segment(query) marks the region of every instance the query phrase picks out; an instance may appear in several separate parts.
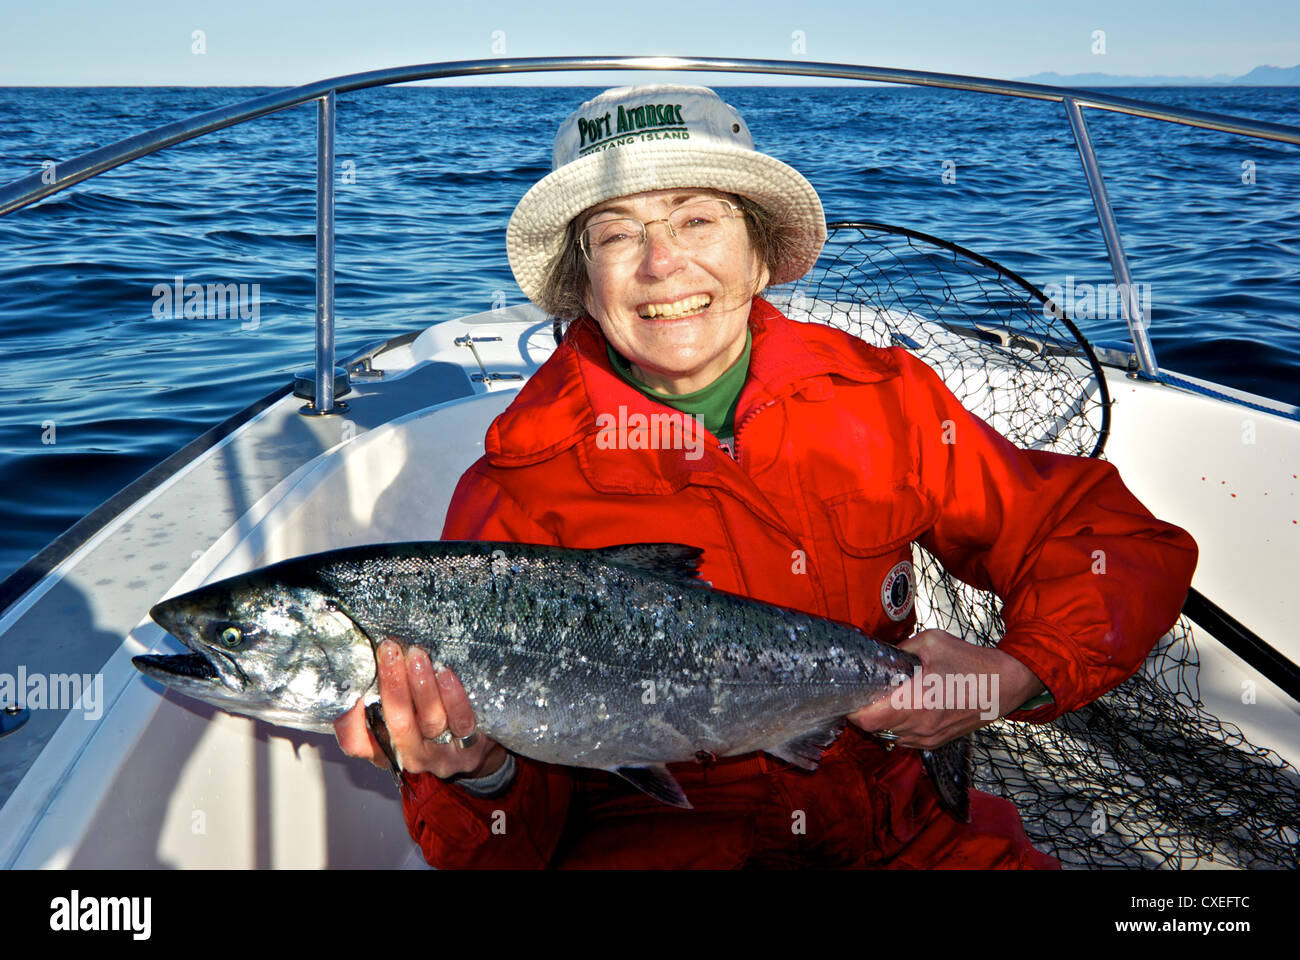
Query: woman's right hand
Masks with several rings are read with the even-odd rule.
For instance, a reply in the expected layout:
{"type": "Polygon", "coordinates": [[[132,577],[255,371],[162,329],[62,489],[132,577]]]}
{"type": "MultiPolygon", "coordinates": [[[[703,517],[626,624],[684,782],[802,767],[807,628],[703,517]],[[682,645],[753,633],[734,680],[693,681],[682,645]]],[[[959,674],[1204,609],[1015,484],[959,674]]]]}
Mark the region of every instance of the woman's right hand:
{"type": "MultiPolygon", "coordinates": [[[[413,773],[430,772],[443,780],[460,775],[471,779],[494,773],[504,762],[508,753],[501,745],[479,734],[472,744],[462,748],[455,743],[441,744],[432,741],[449,730],[454,738],[465,738],[476,730],[473,710],[458,678],[447,668],[435,672],[427,652],[412,645],[404,658],[399,644],[388,639],[378,647],[378,680],[384,719],[392,746],[404,770],[413,773]]],[[[335,722],[336,737],[343,751],[350,756],[362,757],[385,769],[390,764],[364,719],[364,703],[360,702],[335,722]]]]}

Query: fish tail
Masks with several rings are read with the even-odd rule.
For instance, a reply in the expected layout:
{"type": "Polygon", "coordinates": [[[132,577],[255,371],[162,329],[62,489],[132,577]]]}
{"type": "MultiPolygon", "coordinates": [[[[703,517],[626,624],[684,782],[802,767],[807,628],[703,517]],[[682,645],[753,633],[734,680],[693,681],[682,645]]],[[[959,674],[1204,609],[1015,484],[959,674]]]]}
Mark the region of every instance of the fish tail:
{"type": "Polygon", "coordinates": [[[971,818],[969,793],[971,770],[971,738],[967,736],[950,742],[934,750],[921,751],[923,766],[935,785],[943,807],[960,822],[969,823],[971,818]]]}

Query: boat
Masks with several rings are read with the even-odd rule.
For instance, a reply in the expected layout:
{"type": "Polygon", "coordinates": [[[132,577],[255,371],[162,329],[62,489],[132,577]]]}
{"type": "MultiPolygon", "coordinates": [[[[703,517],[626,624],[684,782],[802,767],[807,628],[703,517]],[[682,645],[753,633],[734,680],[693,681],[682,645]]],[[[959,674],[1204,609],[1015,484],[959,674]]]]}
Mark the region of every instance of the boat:
{"type": "MultiPolygon", "coordinates": [[[[438,538],[454,484],[482,451],[484,433],[563,335],[560,323],[531,305],[513,305],[442,322],[373,344],[336,363],[334,339],[334,119],[338,98],[358,90],[431,79],[577,70],[714,71],[917,85],[1061,103],[1106,242],[1131,340],[1088,344],[1061,303],[981,253],[900,225],[860,221],[837,223],[813,277],[767,295],[791,316],[840,325],[877,346],[902,345],[930,362],[970,408],[1020,445],[1109,459],[1151,512],[1190,531],[1200,547],[1200,564],[1180,622],[1126,688],[1043,729],[1004,723],[982,730],[977,784],[1016,799],[1032,837],[1070,866],[1295,867],[1300,722],[1300,598],[1292,583],[1300,558],[1295,502],[1300,464],[1300,408],[1158,366],[1084,112],[1110,111],[1247,137],[1300,145],[1300,128],[1067,88],[870,66],[705,58],[590,57],[467,61],[417,65],[336,77],[233,104],[139,134],[0,187],[0,216],[183,141],[304,104],[317,103],[317,310],[315,367],[211,429],[111,498],[0,584],[0,673],[48,682],[46,704],[11,702],[0,709],[0,861],[6,868],[423,867],[388,774],[343,755],[332,738],[273,727],[165,693],[142,678],[130,658],[179,648],[147,615],[160,598],[279,560],[351,545],[438,538]],[[1161,744],[1182,743],[1194,728],[1203,752],[1172,759],[1201,765],[1203,780],[1182,779],[1161,744]],[[1203,834],[1170,822],[1190,797],[1202,797],[1218,827],[1203,834]],[[58,706],[54,687],[82,697],[58,706]],[[899,283],[870,283],[891,269],[899,283]]],[[[989,641],[999,635],[997,599],[953,580],[917,546],[919,624],[989,641]]]]}

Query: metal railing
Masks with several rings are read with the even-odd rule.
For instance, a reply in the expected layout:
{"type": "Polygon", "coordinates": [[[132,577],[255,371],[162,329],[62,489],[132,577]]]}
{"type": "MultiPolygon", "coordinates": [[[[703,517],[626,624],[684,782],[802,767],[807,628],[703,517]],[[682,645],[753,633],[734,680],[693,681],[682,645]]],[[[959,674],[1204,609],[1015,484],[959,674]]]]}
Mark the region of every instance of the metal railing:
{"type": "Polygon", "coordinates": [[[517,73],[622,69],[641,70],[683,70],[804,76],[935,87],[1059,102],[1065,107],[1100,223],[1142,375],[1155,379],[1158,369],[1117,226],[1081,108],[1086,107],[1235,134],[1300,145],[1300,127],[1163,105],[1085,90],[949,74],[841,64],[695,57],[581,57],[484,60],[415,65],[336,77],[266,95],[210,111],[123,139],[0,187],[0,217],[111,169],[176,144],[313,100],[320,101],[317,164],[317,291],[315,395],[305,412],[328,415],[342,409],[334,400],[334,224],[333,201],[334,115],[337,95],[367,88],[432,79],[517,73]]]}

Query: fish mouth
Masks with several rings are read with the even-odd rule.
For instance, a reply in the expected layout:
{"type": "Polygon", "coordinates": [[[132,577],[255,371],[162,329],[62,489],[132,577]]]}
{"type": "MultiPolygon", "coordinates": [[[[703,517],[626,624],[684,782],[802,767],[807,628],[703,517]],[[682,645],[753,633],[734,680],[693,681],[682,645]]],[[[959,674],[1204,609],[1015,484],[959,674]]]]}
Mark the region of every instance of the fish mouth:
{"type": "Polygon", "coordinates": [[[219,679],[220,675],[207,658],[198,653],[172,655],[141,655],[132,658],[132,663],[149,677],[167,683],[176,678],[183,678],[194,681],[214,681],[219,679]]]}
{"type": "Polygon", "coordinates": [[[132,658],[133,664],[146,675],[169,686],[184,688],[197,688],[210,690],[217,686],[223,686],[232,692],[241,693],[247,688],[247,678],[234,661],[219,652],[216,660],[202,652],[186,654],[166,655],[142,655],[132,658]]]}
{"type": "Polygon", "coordinates": [[[248,685],[247,678],[234,658],[201,642],[195,630],[194,615],[187,615],[187,607],[176,599],[156,604],[150,611],[150,617],[165,630],[193,652],[186,654],[164,655],[153,654],[134,657],[132,663],[148,676],[171,686],[209,689],[219,683],[233,692],[242,692],[248,685]]]}

